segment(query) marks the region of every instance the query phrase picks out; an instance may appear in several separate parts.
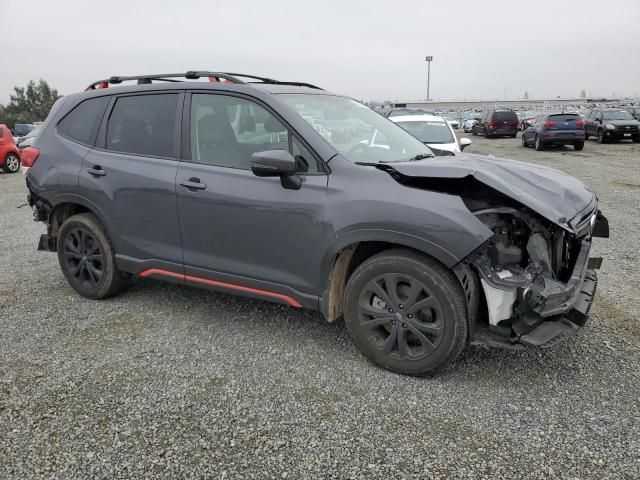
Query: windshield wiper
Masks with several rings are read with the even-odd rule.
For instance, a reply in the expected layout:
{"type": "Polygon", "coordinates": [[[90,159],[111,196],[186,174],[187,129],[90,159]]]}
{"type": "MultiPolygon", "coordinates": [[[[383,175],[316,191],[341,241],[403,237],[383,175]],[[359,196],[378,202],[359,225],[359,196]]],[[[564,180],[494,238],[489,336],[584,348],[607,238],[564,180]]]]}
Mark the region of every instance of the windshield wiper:
{"type": "Polygon", "coordinates": [[[428,158],[435,158],[435,155],[431,154],[418,154],[411,158],[407,160],[410,161],[416,161],[428,158]]]}

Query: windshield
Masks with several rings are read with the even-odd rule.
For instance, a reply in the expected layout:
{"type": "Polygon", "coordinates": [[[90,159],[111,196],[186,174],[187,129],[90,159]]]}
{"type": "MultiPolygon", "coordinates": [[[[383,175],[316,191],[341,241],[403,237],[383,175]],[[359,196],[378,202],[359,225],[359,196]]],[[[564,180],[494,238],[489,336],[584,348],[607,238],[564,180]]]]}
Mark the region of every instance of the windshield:
{"type": "Polygon", "coordinates": [[[428,155],[433,153],[426,146],[395,124],[364,105],[350,98],[328,95],[284,94],[280,97],[305,120],[341,154],[351,162],[380,163],[407,161],[419,155],[428,155]]]}
{"type": "Polygon", "coordinates": [[[398,125],[422,142],[430,144],[443,144],[454,143],[454,139],[449,127],[445,122],[435,121],[407,121],[405,122],[397,122],[398,125]]]}
{"type": "Polygon", "coordinates": [[[603,119],[606,120],[633,120],[632,116],[629,112],[625,111],[604,111],[603,114],[603,119]]]}

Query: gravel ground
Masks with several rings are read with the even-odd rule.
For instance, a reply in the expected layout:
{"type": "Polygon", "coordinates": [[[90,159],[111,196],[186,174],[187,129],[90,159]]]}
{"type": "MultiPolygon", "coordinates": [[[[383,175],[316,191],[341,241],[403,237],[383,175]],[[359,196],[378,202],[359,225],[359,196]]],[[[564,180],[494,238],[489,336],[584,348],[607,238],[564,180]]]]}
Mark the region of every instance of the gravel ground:
{"type": "Polygon", "coordinates": [[[598,145],[591,140],[581,153],[569,148],[538,152],[520,147],[520,139],[486,139],[472,136],[474,144],[466,151],[533,161],[575,174],[594,188],[611,223],[612,239],[596,241],[595,253],[606,257],[591,322],[577,336],[550,350],[523,352],[467,348],[457,363],[434,378],[416,379],[388,373],[367,362],[349,342],[343,324],[328,325],[317,313],[147,280],[134,280],[130,289],[117,298],[98,302],[82,299],[66,285],[54,255],[34,251],[42,225],[31,221],[28,209],[15,209],[26,197],[22,176],[0,175],[0,478],[208,477],[213,478],[640,478],[640,327],[640,267],[640,144],[598,145]]]}

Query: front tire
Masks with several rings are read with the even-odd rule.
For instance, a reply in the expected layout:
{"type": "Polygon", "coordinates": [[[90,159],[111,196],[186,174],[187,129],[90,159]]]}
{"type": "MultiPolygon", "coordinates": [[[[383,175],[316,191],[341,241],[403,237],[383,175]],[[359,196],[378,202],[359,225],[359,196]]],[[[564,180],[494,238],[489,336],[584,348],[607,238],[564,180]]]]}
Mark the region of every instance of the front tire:
{"type": "Polygon", "coordinates": [[[523,133],[521,137],[522,145],[523,147],[527,148],[528,146],[527,142],[526,141],[524,133],[523,133]]]}
{"type": "Polygon", "coordinates": [[[599,129],[597,133],[597,142],[601,144],[607,143],[606,142],[606,138],[602,129],[599,129]]]}
{"type": "Polygon", "coordinates": [[[104,228],[94,215],[87,213],[70,216],[62,225],[57,241],[57,250],[59,263],[65,277],[72,288],[82,296],[92,299],[103,299],[117,294],[125,287],[130,275],[119,270],[116,265],[114,250],[106,232],[104,228]]]}
{"type": "Polygon", "coordinates": [[[394,249],[383,252],[368,259],[355,270],[348,282],[345,295],[344,317],[347,329],[356,346],[372,361],[382,367],[398,373],[417,376],[432,374],[457,358],[467,341],[468,330],[464,295],[457,279],[449,270],[433,260],[421,254],[406,249],[394,249]]]}
{"type": "Polygon", "coordinates": [[[636,136],[632,137],[633,144],[634,143],[640,143],[640,136],[636,136]]]}
{"type": "Polygon", "coordinates": [[[14,153],[10,153],[5,157],[4,166],[4,170],[9,173],[17,173],[20,169],[21,162],[20,161],[20,157],[14,153]]]}

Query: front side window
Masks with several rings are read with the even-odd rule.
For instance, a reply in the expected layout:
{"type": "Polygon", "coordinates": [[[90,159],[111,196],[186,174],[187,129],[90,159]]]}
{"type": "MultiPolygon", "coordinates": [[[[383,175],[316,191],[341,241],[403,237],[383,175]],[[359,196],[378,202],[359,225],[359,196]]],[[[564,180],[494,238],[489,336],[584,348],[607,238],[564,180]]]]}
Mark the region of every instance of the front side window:
{"type": "Polygon", "coordinates": [[[401,127],[422,142],[430,144],[445,144],[454,143],[455,141],[447,123],[439,121],[407,121],[396,123],[401,127]]]}
{"type": "Polygon", "coordinates": [[[58,132],[71,139],[83,144],[92,146],[94,142],[96,133],[107,105],[109,101],[109,97],[100,97],[85,100],[79,104],[58,123],[58,132]]]}
{"type": "Polygon", "coordinates": [[[360,162],[373,163],[407,161],[418,155],[431,155],[432,153],[426,146],[394,123],[364,105],[349,98],[331,95],[295,94],[281,94],[281,98],[335,148],[339,153],[352,162],[360,162]]]}
{"type": "Polygon", "coordinates": [[[121,97],[117,99],[108,121],[107,128],[106,149],[117,152],[130,154],[170,158],[178,157],[177,138],[177,111],[180,95],[172,93],[121,97]]]}
{"type": "Polygon", "coordinates": [[[317,173],[319,169],[316,160],[301,142],[296,139],[282,122],[263,107],[252,101],[234,96],[215,94],[193,94],[191,105],[191,161],[197,163],[248,170],[250,169],[253,153],[268,150],[285,150],[291,152],[298,164],[298,171],[302,173],[317,173]]]}

